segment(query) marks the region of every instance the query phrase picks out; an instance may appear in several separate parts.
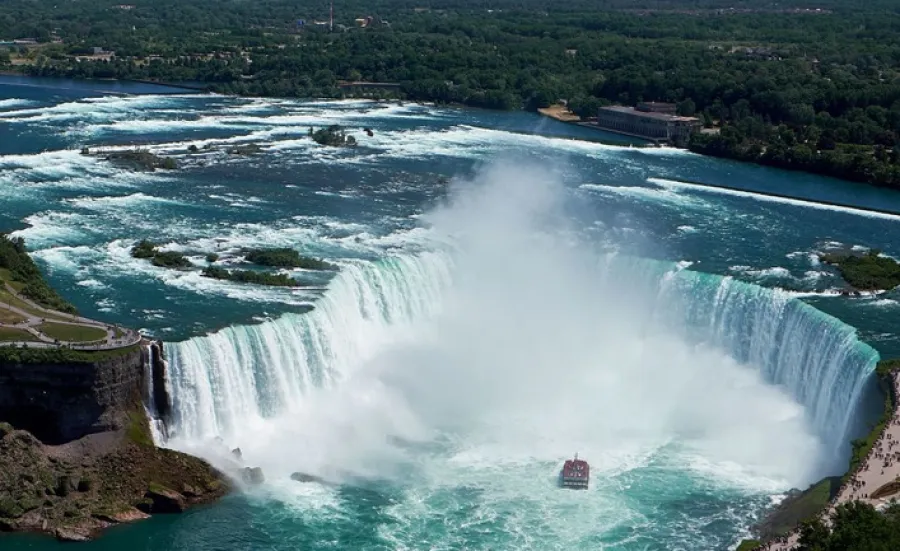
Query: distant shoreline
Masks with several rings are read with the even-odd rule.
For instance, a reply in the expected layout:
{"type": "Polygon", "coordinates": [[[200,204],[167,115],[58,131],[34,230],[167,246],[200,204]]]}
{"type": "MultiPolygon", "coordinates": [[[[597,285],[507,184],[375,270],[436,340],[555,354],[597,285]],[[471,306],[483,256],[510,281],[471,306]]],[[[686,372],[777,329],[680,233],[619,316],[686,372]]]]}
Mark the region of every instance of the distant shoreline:
{"type": "Polygon", "coordinates": [[[57,89],[82,90],[112,95],[147,95],[167,93],[174,94],[199,91],[209,93],[204,87],[158,81],[135,79],[83,79],[67,77],[43,76],[30,75],[19,72],[7,70],[0,70],[0,85],[28,87],[41,87],[54,88],[49,84],[42,86],[42,82],[48,83],[54,81],[80,84],[83,86],[56,86],[57,89]],[[146,91],[134,91],[110,89],[98,87],[91,87],[92,84],[100,85],[107,84],[126,86],[151,86],[160,88],[160,90],[146,91]],[[11,77],[15,79],[21,79],[22,82],[16,82],[4,77],[11,77]]]}

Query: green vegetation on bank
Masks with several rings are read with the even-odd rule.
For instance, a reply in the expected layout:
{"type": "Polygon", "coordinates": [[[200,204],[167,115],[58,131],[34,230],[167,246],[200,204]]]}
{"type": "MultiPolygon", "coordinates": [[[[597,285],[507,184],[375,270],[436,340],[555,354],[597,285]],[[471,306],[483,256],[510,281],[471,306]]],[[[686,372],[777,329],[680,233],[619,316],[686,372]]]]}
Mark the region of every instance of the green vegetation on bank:
{"type": "Polygon", "coordinates": [[[246,254],[245,258],[248,262],[262,266],[289,268],[298,268],[312,270],[333,270],[337,268],[329,263],[318,259],[302,256],[295,250],[288,248],[278,248],[276,249],[255,249],[251,250],[246,254]]]}
{"type": "Polygon", "coordinates": [[[794,548],[800,551],[858,551],[893,550],[900,549],[900,504],[889,505],[883,512],[878,512],[871,505],[860,502],[852,502],[838,506],[832,518],[833,522],[830,530],[818,519],[805,523],[801,530],[800,545],[794,548]]]}
{"type": "Polygon", "coordinates": [[[743,540],[739,545],[735,551],[754,551],[763,544],[761,541],[755,540],[743,540]]]}
{"type": "Polygon", "coordinates": [[[829,477],[823,479],[801,492],[794,490],[759,524],[755,528],[763,540],[786,535],[802,522],[813,519],[823,510],[830,500],[837,494],[841,481],[839,477],[829,477]]]}
{"type": "Polygon", "coordinates": [[[285,274],[276,274],[246,270],[229,270],[219,267],[209,266],[202,271],[203,276],[215,279],[269,286],[288,287],[298,287],[303,284],[285,274]]]}
{"type": "Polygon", "coordinates": [[[35,38],[36,44],[0,48],[0,66],[34,75],[191,82],[218,92],[253,96],[328,97],[364,96],[452,103],[499,109],[538,109],[564,98],[573,112],[590,118],[602,104],[657,100],[677,103],[680,114],[699,116],[712,133],[695,136],[689,147],[700,152],[900,188],[900,41],[895,40],[899,5],[892,0],[841,0],[757,2],[746,0],[577,0],[563,4],[541,0],[498,0],[489,6],[460,0],[422,0],[414,5],[396,0],[348,0],[335,7],[335,32],[328,32],[328,4],[299,4],[286,0],[249,3],[238,0],[222,0],[212,4],[198,0],[136,0],[128,9],[87,1],[7,0],[0,5],[0,38],[35,38]]]}
{"type": "Polygon", "coordinates": [[[192,265],[183,254],[174,251],[162,252],[158,250],[158,245],[146,239],[141,241],[133,247],[131,253],[133,257],[143,259],[150,259],[152,264],[159,267],[172,268],[187,268],[192,265]]]}
{"type": "MultiPolygon", "coordinates": [[[[11,238],[7,235],[0,233],[0,266],[10,278],[9,283],[14,286],[21,295],[44,307],[67,313],[76,313],[76,308],[58,295],[45,281],[40,271],[27,252],[24,239],[20,238],[11,238]]],[[[0,277],[0,288],[4,283],[0,277]]]]}
{"type": "Polygon", "coordinates": [[[880,251],[872,250],[864,254],[826,254],[821,257],[822,261],[837,266],[842,277],[852,286],[861,290],[890,290],[900,285],[900,263],[888,257],[880,256],[880,251]]]}
{"type": "Polygon", "coordinates": [[[140,350],[140,343],[127,347],[110,350],[84,351],[61,348],[15,347],[0,347],[0,363],[46,364],[93,363],[121,357],[136,352],[140,350]]]}

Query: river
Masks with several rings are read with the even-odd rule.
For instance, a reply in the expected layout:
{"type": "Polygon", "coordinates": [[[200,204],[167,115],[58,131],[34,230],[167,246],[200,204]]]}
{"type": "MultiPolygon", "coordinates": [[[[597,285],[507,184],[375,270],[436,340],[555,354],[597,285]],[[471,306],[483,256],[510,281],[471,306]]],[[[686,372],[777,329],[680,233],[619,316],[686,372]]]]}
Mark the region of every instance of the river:
{"type": "MultiPolygon", "coordinates": [[[[137,85],[1,78],[0,90],[0,225],[25,238],[51,283],[86,316],[137,328],[168,343],[175,414],[169,446],[222,462],[220,438],[266,472],[266,484],[242,490],[211,507],[115,529],[85,549],[264,549],[728,549],[748,533],[749,526],[785,491],[842,470],[850,439],[871,419],[871,371],[877,358],[899,353],[897,295],[841,298],[842,281],[818,256],[829,250],[871,246],[900,256],[900,194],[816,176],[698,156],[679,149],[634,147],[620,137],[523,113],[506,113],[395,103],[232,98],[137,85]],[[240,265],[242,250],[255,247],[288,247],[338,264],[337,275],[292,270],[309,288],[283,289],[212,280],[199,274],[212,252],[226,268],[240,265]],[[178,171],[135,172],[80,152],[141,147],[179,160],[178,171]],[[131,245],[145,237],[189,256],[194,270],[162,269],[129,255],[131,245]],[[592,486],[587,492],[560,491],[554,485],[562,460],[577,452],[592,463],[592,486]],[[346,126],[360,144],[352,149],[319,147],[307,137],[308,128],[346,126]],[[334,486],[304,485],[289,480],[295,470],[333,480],[334,486]],[[250,143],[261,147],[253,156],[228,151],[250,143]],[[702,187],[702,183],[735,187],[747,193],[702,187]],[[867,212],[816,201],[884,210],[867,212]]],[[[5,537],[4,550],[55,548],[48,539],[5,537]]]]}

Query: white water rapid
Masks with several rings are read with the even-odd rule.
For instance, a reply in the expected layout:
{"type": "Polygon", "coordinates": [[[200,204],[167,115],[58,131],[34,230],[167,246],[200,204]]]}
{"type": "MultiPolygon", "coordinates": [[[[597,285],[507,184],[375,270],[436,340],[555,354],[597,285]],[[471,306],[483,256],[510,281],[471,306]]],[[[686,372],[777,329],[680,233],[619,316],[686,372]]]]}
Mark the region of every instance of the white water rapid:
{"type": "Polygon", "coordinates": [[[174,410],[168,445],[217,459],[217,436],[231,447],[240,446],[249,464],[262,465],[269,479],[285,479],[296,470],[338,479],[346,473],[382,477],[399,476],[409,468],[410,448],[397,442],[438,442],[453,449],[442,461],[455,461],[473,451],[514,461],[554,461],[579,450],[591,456],[598,471],[627,469],[628,461],[667,446],[690,450],[690,468],[736,479],[767,479],[799,487],[834,466],[855,422],[857,404],[877,360],[877,353],[857,340],[854,329],[782,293],[665,263],[618,256],[600,256],[574,236],[565,190],[556,175],[531,167],[499,165],[485,171],[472,182],[459,182],[447,203],[427,217],[437,244],[433,252],[390,256],[375,263],[346,263],[315,310],[167,345],[174,410]]]}

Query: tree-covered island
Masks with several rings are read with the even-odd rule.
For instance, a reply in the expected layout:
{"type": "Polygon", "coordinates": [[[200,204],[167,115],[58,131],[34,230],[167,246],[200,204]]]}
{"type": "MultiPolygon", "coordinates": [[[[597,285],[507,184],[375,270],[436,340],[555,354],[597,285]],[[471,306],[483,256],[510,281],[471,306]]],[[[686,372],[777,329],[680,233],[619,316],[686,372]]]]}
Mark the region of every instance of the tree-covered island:
{"type": "Polygon", "coordinates": [[[886,291],[891,290],[900,285],[900,263],[893,259],[882,255],[879,250],[871,250],[863,254],[845,254],[835,253],[823,255],[821,260],[828,264],[835,265],[843,278],[856,289],[868,291],[886,291]]]}
{"type": "Polygon", "coordinates": [[[0,69],[24,74],[182,82],[218,92],[253,96],[394,98],[500,109],[538,109],[565,99],[569,109],[582,118],[594,117],[601,105],[657,101],[677,103],[679,114],[699,116],[706,128],[687,144],[693,151],[900,188],[900,41],[896,40],[899,4],[891,0],[788,0],[781,2],[741,0],[577,0],[563,4],[537,0],[499,0],[488,5],[460,0],[424,0],[413,5],[392,0],[348,0],[335,5],[334,24],[329,23],[327,2],[298,5],[287,0],[253,3],[236,0],[135,0],[126,4],[86,1],[8,0],[0,4],[0,45],[0,69]]]}

